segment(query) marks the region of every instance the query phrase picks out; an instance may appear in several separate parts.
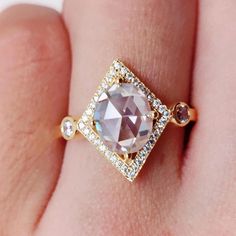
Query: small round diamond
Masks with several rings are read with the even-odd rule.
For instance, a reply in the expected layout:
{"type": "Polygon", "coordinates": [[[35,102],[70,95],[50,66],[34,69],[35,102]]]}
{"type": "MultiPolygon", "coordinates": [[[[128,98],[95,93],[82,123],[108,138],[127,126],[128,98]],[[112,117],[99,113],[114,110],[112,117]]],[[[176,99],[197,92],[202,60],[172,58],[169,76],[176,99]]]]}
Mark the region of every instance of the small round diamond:
{"type": "Polygon", "coordinates": [[[67,140],[69,140],[73,138],[75,134],[76,130],[75,122],[74,121],[72,117],[66,117],[62,120],[61,127],[61,133],[63,137],[67,140]]]}
{"type": "Polygon", "coordinates": [[[122,161],[118,160],[116,163],[116,167],[119,168],[121,168],[122,164],[122,161]]]}
{"type": "Polygon", "coordinates": [[[126,80],[129,82],[133,82],[134,77],[133,76],[132,74],[128,73],[126,75],[126,80]]]}
{"type": "Polygon", "coordinates": [[[167,110],[163,112],[163,116],[167,119],[168,118],[170,114],[169,110],[167,110]]]}
{"type": "Polygon", "coordinates": [[[93,141],[95,138],[95,134],[93,133],[91,133],[88,138],[89,138],[90,141],[93,141]]]}
{"type": "Polygon", "coordinates": [[[154,102],[154,96],[151,92],[148,96],[148,100],[152,102],[154,102]]]}
{"type": "Polygon", "coordinates": [[[78,124],[78,130],[83,130],[85,127],[85,125],[81,120],[78,124]]]}
{"type": "Polygon", "coordinates": [[[123,164],[120,169],[122,173],[126,174],[127,170],[128,170],[128,166],[125,164],[123,164]]]}
{"type": "Polygon", "coordinates": [[[165,126],[164,120],[162,120],[160,119],[158,123],[158,125],[161,129],[162,128],[165,126]]]}
{"type": "Polygon", "coordinates": [[[99,146],[101,143],[99,139],[94,139],[93,141],[94,145],[99,146]]]}
{"type": "Polygon", "coordinates": [[[84,129],[84,134],[87,135],[90,133],[90,130],[87,128],[84,129]]]}
{"type": "Polygon", "coordinates": [[[117,70],[119,70],[121,67],[120,63],[116,61],[115,63],[114,61],[114,68],[117,70]]]}
{"type": "Polygon", "coordinates": [[[110,161],[115,164],[117,160],[117,157],[115,155],[111,155],[113,156],[110,156],[110,161]]]}
{"type": "Polygon", "coordinates": [[[159,99],[155,99],[153,102],[153,106],[155,109],[159,109],[158,108],[161,104],[160,100],[159,99]]]}
{"type": "Polygon", "coordinates": [[[135,163],[137,166],[141,166],[143,162],[141,159],[137,158],[135,159],[135,163]]]}
{"type": "Polygon", "coordinates": [[[105,155],[107,158],[110,158],[112,154],[113,153],[108,150],[106,150],[105,155]]]}
{"type": "Polygon", "coordinates": [[[123,66],[120,71],[121,75],[124,76],[126,76],[124,75],[128,72],[127,71],[123,66]]]}
{"type": "Polygon", "coordinates": [[[115,69],[111,68],[110,70],[110,74],[112,77],[116,75],[116,73],[115,69]]]}
{"type": "Polygon", "coordinates": [[[93,112],[91,108],[88,108],[86,112],[86,114],[90,116],[90,114],[91,116],[93,112]]]}
{"type": "Polygon", "coordinates": [[[168,108],[164,105],[159,105],[158,110],[162,115],[167,109],[168,108]]]}
{"type": "Polygon", "coordinates": [[[109,73],[106,77],[107,82],[110,83],[114,80],[113,79],[111,75],[109,73]]]}
{"type": "Polygon", "coordinates": [[[106,149],[105,145],[102,144],[99,148],[101,152],[104,152],[106,149]]]}
{"type": "Polygon", "coordinates": [[[101,88],[107,89],[108,87],[108,83],[107,85],[106,81],[103,81],[101,85],[103,87],[101,88]]]}

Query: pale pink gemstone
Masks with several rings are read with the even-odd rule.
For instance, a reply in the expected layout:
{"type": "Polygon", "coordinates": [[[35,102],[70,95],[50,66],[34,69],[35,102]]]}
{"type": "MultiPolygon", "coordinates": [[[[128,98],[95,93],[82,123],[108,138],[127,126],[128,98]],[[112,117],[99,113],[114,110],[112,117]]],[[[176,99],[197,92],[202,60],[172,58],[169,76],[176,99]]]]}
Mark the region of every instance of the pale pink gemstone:
{"type": "Polygon", "coordinates": [[[174,113],[175,118],[178,122],[183,124],[188,122],[190,117],[189,114],[189,107],[187,105],[183,104],[179,103],[181,104],[177,104],[175,108],[174,113]]]}
{"type": "Polygon", "coordinates": [[[111,151],[115,151],[119,154],[134,153],[141,149],[148,140],[152,131],[153,125],[153,119],[149,116],[151,109],[147,98],[142,91],[132,84],[126,83],[115,84],[105,92],[102,93],[98,100],[95,110],[94,118],[96,130],[104,142],[111,151]]]}

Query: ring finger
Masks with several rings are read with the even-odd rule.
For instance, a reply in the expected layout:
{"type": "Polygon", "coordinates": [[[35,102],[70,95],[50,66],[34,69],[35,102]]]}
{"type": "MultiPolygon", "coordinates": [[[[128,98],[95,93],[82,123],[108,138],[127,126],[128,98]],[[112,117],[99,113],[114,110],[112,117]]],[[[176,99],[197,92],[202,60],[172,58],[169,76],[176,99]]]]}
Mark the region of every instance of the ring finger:
{"type": "MultiPolygon", "coordinates": [[[[120,58],[128,64],[131,68],[156,95],[168,105],[180,100],[187,101],[189,93],[189,78],[190,74],[195,22],[195,1],[180,1],[149,0],[145,2],[141,0],[115,1],[102,0],[98,1],[82,1],[68,0],[65,4],[64,15],[71,38],[73,58],[72,78],[70,100],[70,114],[80,115],[84,110],[106,70],[114,58],[120,58]]],[[[84,140],[71,141],[67,146],[64,163],[59,183],[42,223],[43,235],[129,235],[145,235],[149,231],[151,235],[159,235],[165,231],[171,220],[171,216],[166,214],[171,210],[179,183],[178,174],[179,158],[182,152],[183,132],[174,127],[168,127],[148,161],[136,182],[131,185],[125,180],[106,162],[101,159],[93,146],[84,140]],[[136,231],[137,225],[142,226],[136,231]],[[50,225],[46,225],[46,218],[50,225]]]]}

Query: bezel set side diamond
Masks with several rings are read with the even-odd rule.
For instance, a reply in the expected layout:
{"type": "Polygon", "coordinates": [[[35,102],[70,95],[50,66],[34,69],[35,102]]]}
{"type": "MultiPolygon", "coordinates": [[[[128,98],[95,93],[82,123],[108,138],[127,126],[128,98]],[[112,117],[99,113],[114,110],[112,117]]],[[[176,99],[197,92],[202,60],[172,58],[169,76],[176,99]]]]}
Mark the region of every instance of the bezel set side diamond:
{"type": "Polygon", "coordinates": [[[118,171],[122,173],[129,181],[133,181],[143,166],[147,158],[155,144],[165,128],[171,117],[169,109],[164,105],[161,102],[128,68],[121,62],[119,60],[115,60],[111,66],[105,77],[101,82],[101,83],[90,102],[85,111],[75,125],[76,131],[81,133],[90,143],[94,145],[99,152],[116,167],[118,171]],[[120,80],[126,83],[131,83],[141,90],[146,95],[151,107],[154,112],[158,114],[157,120],[155,119],[152,133],[149,139],[143,147],[138,151],[133,159],[128,161],[123,158],[116,153],[109,150],[97,133],[94,128],[93,123],[93,119],[96,103],[100,95],[115,83],[119,83],[120,80]]]}
{"type": "Polygon", "coordinates": [[[64,118],[61,123],[60,127],[61,133],[64,139],[66,140],[70,140],[74,137],[76,132],[77,132],[76,122],[73,117],[68,116],[64,118]]]}

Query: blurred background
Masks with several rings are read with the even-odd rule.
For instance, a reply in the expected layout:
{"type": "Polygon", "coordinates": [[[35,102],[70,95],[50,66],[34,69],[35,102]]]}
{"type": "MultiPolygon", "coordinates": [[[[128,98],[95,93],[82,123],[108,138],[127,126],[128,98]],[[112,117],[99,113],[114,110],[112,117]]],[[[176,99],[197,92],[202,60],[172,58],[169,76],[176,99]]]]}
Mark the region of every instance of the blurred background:
{"type": "Polygon", "coordinates": [[[62,4],[63,0],[0,0],[0,11],[1,11],[7,7],[8,7],[15,4],[24,3],[28,3],[42,5],[46,6],[51,7],[59,11],[61,11],[62,7],[62,4]]]}

